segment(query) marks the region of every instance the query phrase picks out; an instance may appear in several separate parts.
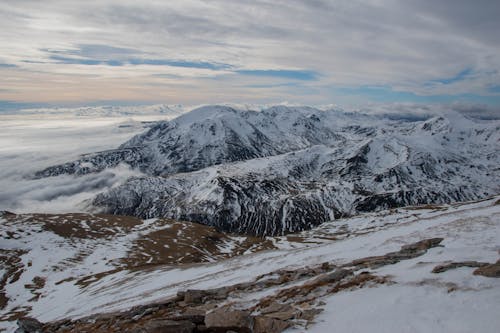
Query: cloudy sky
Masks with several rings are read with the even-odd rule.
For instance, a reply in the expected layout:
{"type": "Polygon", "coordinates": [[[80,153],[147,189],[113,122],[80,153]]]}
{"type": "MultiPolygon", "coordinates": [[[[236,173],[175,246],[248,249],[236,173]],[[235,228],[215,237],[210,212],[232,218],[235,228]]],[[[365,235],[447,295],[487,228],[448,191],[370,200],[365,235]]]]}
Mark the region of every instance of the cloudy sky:
{"type": "Polygon", "coordinates": [[[464,102],[500,105],[500,0],[329,0],[222,0],[204,1],[194,0],[162,1],[108,0],[58,1],[2,0],[0,7],[0,108],[36,105],[71,105],[99,103],[179,103],[188,104],[230,102],[269,103],[285,101],[314,104],[336,103],[341,105],[375,102],[410,102],[417,103],[440,102],[464,102]]]}

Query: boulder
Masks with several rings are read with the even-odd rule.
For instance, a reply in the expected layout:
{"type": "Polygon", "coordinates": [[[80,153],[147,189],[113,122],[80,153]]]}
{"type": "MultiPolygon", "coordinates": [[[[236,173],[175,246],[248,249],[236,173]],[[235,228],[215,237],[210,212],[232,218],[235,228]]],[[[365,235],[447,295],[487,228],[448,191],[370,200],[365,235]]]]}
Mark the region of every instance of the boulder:
{"type": "Polygon", "coordinates": [[[17,333],[41,333],[43,328],[43,324],[36,319],[34,318],[29,317],[26,317],[18,319],[17,323],[18,325],[18,329],[14,332],[17,333]]]}
{"type": "Polygon", "coordinates": [[[254,318],[254,328],[253,333],[279,333],[281,332],[290,326],[290,324],[282,320],[277,319],[266,316],[258,316],[254,318]]]}
{"type": "Polygon", "coordinates": [[[249,311],[236,310],[232,310],[226,307],[227,308],[222,307],[215,310],[206,314],[205,321],[206,327],[215,331],[221,331],[225,332],[229,330],[232,330],[239,333],[251,333],[253,330],[254,321],[249,311]]]}

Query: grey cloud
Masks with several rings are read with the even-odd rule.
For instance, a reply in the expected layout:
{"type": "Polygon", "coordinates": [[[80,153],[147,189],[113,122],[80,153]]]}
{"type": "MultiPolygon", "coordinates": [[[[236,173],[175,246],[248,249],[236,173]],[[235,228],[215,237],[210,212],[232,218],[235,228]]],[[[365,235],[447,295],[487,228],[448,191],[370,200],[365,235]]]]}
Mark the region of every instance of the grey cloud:
{"type": "MultiPolygon", "coordinates": [[[[40,70],[44,69],[43,61],[50,57],[39,49],[50,50],[64,55],[104,61],[108,60],[119,61],[125,58],[172,59],[187,62],[230,64],[236,68],[252,70],[265,69],[308,70],[322,74],[320,85],[383,85],[418,94],[490,94],[489,87],[499,85],[500,77],[489,73],[500,70],[499,48],[500,44],[500,2],[492,0],[469,1],[463,0],[421,1],[373,0],[284,0],[232,1],[228,0],[202,1],[137,2],[131,0],[99,2],[61,1],[5,1],[5,8],[0,11],[0,37],[9,45],[13,45],[12,51],[6,51],[9,63],[36,65],[36,61],[40,61],[40,70]],[[459,84],[424,86],[427,82],[447,79],[465,68],[470,68],[476,75],[468,77],[459,84]],[[18,46],[15,35],[26,39],[26,46],[18,46]],[[37,46],[31,53],[26,51],[27,45],[37,46]],[[21,56],[27,63],[10,61],[21,56]]],[[[182,75],[177,72],[164,74],[182,75]]],[[[226,92],[228,87],[220,86],[226,92]]],[[[110,66],[119,62],[109,62],[110,66]]]]}
{"type": "Polygon", "coordinates": [[[408,103],[388,103],[370,104],[362,108],[353,110],[358,112],[370,114],[375,114],[388,119],[410,121],[418,121],[445,114],[456,112],[468,117],[481,120],[495,120],[500,119],[500,107],[483,104],[456,102],[449,104],[430,104],[408,103]]]}

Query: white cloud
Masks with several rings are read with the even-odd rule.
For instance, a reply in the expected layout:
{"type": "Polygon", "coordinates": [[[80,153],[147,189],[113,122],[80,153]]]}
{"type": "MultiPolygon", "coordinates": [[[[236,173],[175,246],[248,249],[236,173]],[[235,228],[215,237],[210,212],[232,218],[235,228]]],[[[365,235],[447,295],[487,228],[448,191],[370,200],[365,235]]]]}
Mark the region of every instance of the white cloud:
{"type": "MultiPolygon", "coordinates": [[[[211,102],[203,98],[218,95],[218,101],[229,100],[235,101],[254,96],[247,87],[254,79],[237,74],[239,88],[235,90],[232,79],[221,79],[214,83],[203,78],[224,76],[232,71],[172,66],[126,66],[55,64],[52,51],[74,50],[72,57],[123,61],[132,56],[147,59],[227,64],[234,69],[293,69],[319,72],[318,80],[304,83],[306,90],[276,88],[259,92],[263,99],[281,94],[283,99],[301,96],[305,102],[323,102],[329,98],[321,89],[339,86],[382,85],[422,95],[445,94],[498,94],[487,89],[500,84],[500,49],[499,24],[500,4],[496,1],[430,1],[362,0],[313,1],[285,0],[234,1],[230,0],[204,1],[199,0],[167,1],[51,1],[4,1],[0,10],[0,40],[3,47],[0,61],[17,65],[17,69],[3,68],[8,73],[0,79],[1,86],[11,86],[13,77],[34,78],[41,75],[49,87],[43,96],[35,97],[49,101],[102,99],[98,91],[91,89],[96,80],[79,78],[83,75],[98,77],[101,92],[104,88],[111,99],[125,98],[120,91],[137,91],[129,98],[159,101],[167,96],[170,102],[211,102]],[[451,84],[427,84],[431,81],[453,77],[465,69],[470,69],[475,74],[462,81],[451,84]],[[85,94],[74,94],[78,86],[83,87],[85,94]],[[60,79],[71,82],[66,90],[60,79]],[[82,49],[89,45],[98,46],[91,51],[82,49]],[[317,94],[307,94],[308,89],[318,89],[317,94]],[[128,79],[118,85],[113,79],[128,79]],[[99,53],[98,45],[108,49],[99,53]],[[133,50],[119,53],[119,48],[133,50]],[[162,78],[151,76],[158,73],[163,74],[162,78]],[[183,89],[188,84],[192,89],[183,89]]],[[[0,99],[29,100],[33,89],[25,89],[30,83],[14,83],[14,92],[0,92],[0,99]]],[[[259,82],[268,82],[269,78],[261,78],[259,82]]]]}
{"type": "MultiPolygon", "coordinates": [[[[126,122],[131,126],[123,127],[118,126],[127,118],[97,118],[64,116],[53,109],[54,116],[44,116],[48,110],[44,110],[39,114],[0,116],[0,210],[11,210],[17,212],[65,212],[86,210],[81,201],[91,198],[98,192],[124,181],[129,177],[140,174],[124,166],[81,177],[69,176],[69,175],[39,179],[32,179],[33,173],[49,166],[74,160],[81,154],[115,148],[133,135],[144,129],[136,122],[126,122]]],[[[158,116],[144,119],[158,119],[158,116]]]]}

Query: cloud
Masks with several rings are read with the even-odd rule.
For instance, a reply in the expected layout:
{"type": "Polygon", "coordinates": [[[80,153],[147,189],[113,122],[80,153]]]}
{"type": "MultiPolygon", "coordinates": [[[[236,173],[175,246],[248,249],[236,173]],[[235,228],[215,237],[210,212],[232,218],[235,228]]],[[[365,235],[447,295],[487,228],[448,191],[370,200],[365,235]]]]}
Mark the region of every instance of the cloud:
{"type": "MultiPolygon", "coordinates": [[[[398,97],[425,96],[449,96],[431,98],[447,100],[453,97],[498,104],[500,80],[500,23],[498,16],[500,5],[498,1],[445,1],[349,0],[322,1],[282,0],[215,0],[210,2],[195,0],[161,2],[157,1],[108,0],[98,1],[21,1],[5,0],[0,9],[0,36],[3,48],[1,61],[18,67],[1,67],[0,86],[13,87],[15,92],[0,92],[0,99],[33,102],[47,101],[58,102],[62,99],[90,101],[102,98],[103,89],[113,99],[123,98],[123,91],[131,99],[158,101],[162,98],[173,98],[165,102],[212,102],[213,97],[220,101],[238,101],[250,97],[252,103],[276,98],[313,103],[332,102],[332,98],[351,100],[350,95],[341,95],[344,91],[331,92],[331,87],[361,88],[366,87],[387,87],[388,91],[401,92],[398,97]],[[46,85],[42,98],[33,92],[30,82],[39,82],[41,75],[46,85]],[[303,90],[283,85],[292,79],[304,82],[303,90]],[[100,89],[92,89],[97,80],[81,80],[82,75],[99,77],[100,89]],[[255,95],[247,86],[273,86],[255,95]],[[13,77],[21,77],[28,82],[23,83],[13,77]]],[[[373,101],[374,97],[369,90],[360,100],[373,101]]]]}
{"type": "Polygon", "coordinates": [[[265,77],[272,77],[288,79],[305,80],[316,80],[318,76],[316,72],[304,70],[238,70],[234,72],[239,74],[246,75],[265,77]]]}
{"type": "Polygon", "coordinates": [[[361,108],[350,110],[368,114],[375,114],[388,119],[410,121],[419,121],[428,119],[436,116],[445,115],[449,116],[455,112],[471,118],[482,120],[496,120],[500,119],[500,106],[493,106],[484,104],[472,103],[454,102],[456,103],[440,104],[406,103],[372,103],[361,108]]]}
{"type": "Polygon", "coordinates": [[[124,166],[106,170],[100,173],[78,177],[69,175],[39,179],[32,179],[33,173],[49,166],[70,161],[77,158],[79,154],[114,148],[133,135],[143,130],[142,126],[136,126],[132,123],[119,127],[124,118],[83,118],[63,116],[64,112],[56,109],[54,117],[48,118],[46,110],[43,114],[44,122],[40,122],[40,114],[29,115],[3,116],[0,122],[0,210],[8,210],[16,212],[60,212],[83,211],[87,208],[85,202],[101,191],[121,183],[132,176],[140,176],[139,172],[124,166]]]}

